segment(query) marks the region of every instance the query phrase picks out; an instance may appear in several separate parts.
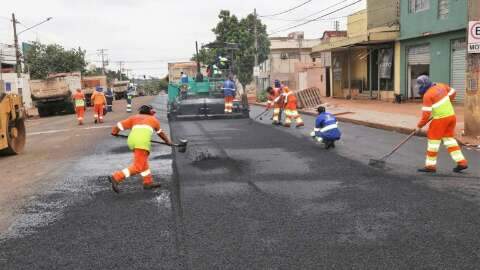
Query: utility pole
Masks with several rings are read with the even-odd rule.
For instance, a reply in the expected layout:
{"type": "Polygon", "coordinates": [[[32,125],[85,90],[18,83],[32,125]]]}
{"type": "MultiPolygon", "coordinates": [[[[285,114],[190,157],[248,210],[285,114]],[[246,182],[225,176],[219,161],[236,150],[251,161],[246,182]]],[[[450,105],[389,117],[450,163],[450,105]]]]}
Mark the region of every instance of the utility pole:
{"type": "Polygon", "coordinates": [[[123,63],[125,62],[121,61],[118,61],[120,76],[120,80],[122,80],[123,68],[123,63]]]}
{"type": "Polygon", "coordinates": [[[12,12],[12,18],[14,37],[15,54],[16,60],[16,68],[17,78],[20,78],[21,76],[21,64],[19,47],[18,42],[18,38],[16,26],[18,22],[16,21],[14,12],[13,14],[12,12]]]}
{"type": "MultiPolygon", "coordinates": [[[[255,49],[255,61],[254,70],[258,69],[259,62],[258,57],[258,37],[257,20],[257,16],[256,7],[254,10],[254,33],[255,43],[254,41],[255,49]]],[[[254,74],[255,80],[255,88],[257,88],[258,84],[258,74],[254,74]]],[[[244,89],[244,92],[246,92],[246,89],[244,89]]]]}
{"type": "Polygon", "coordinates": [[[101,55],[102,67],[102,75],[105,75],[105,70],[106,64],[105,57],[108,56],[104,53],[108,50],[106,49],[101,49],[97,50],[100,55],[101,55]]]}
{"type": "MultiPolygon", "coordinates": [[[[467,58],[466,85],[467,93],[465,96],[465,101],[464,105],[465,109],[465,135],[475,137],[480,136],[480,85],[480,72],[479,68],[480,64],[480,53],[467,53],[467,58]]],[[[476,0],[468,0],[468,21],[480,21],[480,1],[476,0]]],[[[467,28],[467,36],[468,38],[471,34],[468,26],[467,28]]]]}

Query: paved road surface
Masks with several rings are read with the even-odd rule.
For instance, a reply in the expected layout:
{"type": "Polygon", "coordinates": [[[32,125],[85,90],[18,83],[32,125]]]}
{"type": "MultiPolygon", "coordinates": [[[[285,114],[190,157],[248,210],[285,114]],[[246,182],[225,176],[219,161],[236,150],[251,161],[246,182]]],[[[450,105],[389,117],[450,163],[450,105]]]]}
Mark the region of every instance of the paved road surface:
{"type": "MultiPolygon", "coordinates": [[[[104,136],[101,144],[94,146],[66,170],[50,177],[53,187],[31,198],[12,226],[2,236],[0,251],[0,269],[317,269],[475,269],[479,264],[480,241],[478,237],[480,221],[478,179],[476,163],[469,174],[457,176],[443,168],[440,176],[427,176],[414,173],[414,167],[422,163],[425,139],[417,137],[391,161],[392,169],[387,171],[376,170],[367,166],[368,159],[387,151],[402,135],[342,123],[345,139],[334,151],[326,151],[307,138],[308,129],[289,130],[245,119],[190,122],[176,122],[171,125],[173,136],[190,139],[189,150],[184,154],[173,152],[173,174],[170,150],[159,146],[152,154],[152,165],[156,180],[164,183],[163,188],[152,192],[144,192],[134,179],[122,186],[122,195],[114,195],[104,181],[105,175],[129,162],[130,154],[121,140],[104,136]]],[[[157,107],[164,106],[164,97],[154,101],[157,107]]],[[[478,161],[478,152],[468,152],[473,161],[478,161]]],[[[452,167],[443,153],[443,162],[452,167]]],[[[306,117],[307,123],[314,121],[311,117],[306,117]]]]}

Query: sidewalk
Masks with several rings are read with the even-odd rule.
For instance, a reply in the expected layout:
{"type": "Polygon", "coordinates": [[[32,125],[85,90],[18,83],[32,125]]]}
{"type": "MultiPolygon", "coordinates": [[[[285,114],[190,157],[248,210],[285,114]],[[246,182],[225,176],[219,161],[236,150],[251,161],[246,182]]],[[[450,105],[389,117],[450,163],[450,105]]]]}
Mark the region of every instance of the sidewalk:
{"type": "MultiPolygon", "coordinates": [[[[347,122],[386,130],[390,130],[405,133],[410,133],[416,126],[421,116],[421,103],[405,103],[399,104],[390,102],[366,100],[349,100],[323,97],[322,101],[328,111],[336,115],[338,120],[342,122],[347,122]]],[[[480,145],[480,139],[471,137],[463,136],[464,124],[464,110],[463,105],[459,105],[454,107],[457,115],[457,123],[456,138],[464,145],[480,145]]],[[[315,108],[300,110],[300,112],[312,115],[317,115],[315,108]]]]}

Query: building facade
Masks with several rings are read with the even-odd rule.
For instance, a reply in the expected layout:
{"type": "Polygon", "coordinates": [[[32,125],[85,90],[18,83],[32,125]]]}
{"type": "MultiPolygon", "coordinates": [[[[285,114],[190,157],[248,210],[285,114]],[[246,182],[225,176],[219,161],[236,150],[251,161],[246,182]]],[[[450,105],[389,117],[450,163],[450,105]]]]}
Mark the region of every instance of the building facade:
{"type": "Polygon", "coordinates": [[[411,99],[419,98],[418,91],[415,80],[419,76],[425,74],[429,75],[433,81],[446,83],[451,85],[458,91],[457,102],[463,102],[466,91],[466,38],[467,16],[467,1],[451,0],[406,0],[401,2],[401,14],[400,18],[401,28],[400,34],[401,48],[401,59],[400,64],[401,78],[400,87],[402,96],[411,99]]]}
{"type": "Polygon", "coordinates": [[[367,0],[367,9],[349,15],[347,21],[347,36],[343,38],[329,41],[314,47],[313,51],[314,55],[324,52],[331,52],[330,80],[331,90],[326,92],[335,97],[352,98],[360,98],[390,100],[394,99],[395,93],[399,93],[399,49],[400,45],[397,40],[399,36],[399,0],[367,0]]]}
{"type": "Polygon", "coordinates": [[[270,49],[270,53],[267,60],[260,64],[256,68],[255,77],[258,90],[265,90],[268,86],[272,85],[274,80],[279,80],[285,85],[294,90],[301,88],[300,81],[305,82],[301,77],[299,81],[298,64],[304,65],[311,64],[313,60],[311,56],[312,48],[316,45],[320,43],[320,39],[304,39],[304,35],[303,32],[294,32],[285,37],[276,37],[270,38],[271,45],[270,49]]]}

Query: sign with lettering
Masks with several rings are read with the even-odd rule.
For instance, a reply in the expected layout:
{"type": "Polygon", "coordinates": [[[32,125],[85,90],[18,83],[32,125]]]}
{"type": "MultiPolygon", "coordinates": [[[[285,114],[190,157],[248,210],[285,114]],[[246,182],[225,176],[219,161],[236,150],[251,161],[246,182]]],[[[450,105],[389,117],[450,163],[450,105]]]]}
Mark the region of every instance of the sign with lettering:
{"type": "Polygon", "coordinates": [[[468,41],[468,53],[480,53],[480,21],[471,21],[469,22],[468,41]]]}

